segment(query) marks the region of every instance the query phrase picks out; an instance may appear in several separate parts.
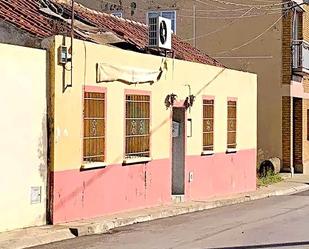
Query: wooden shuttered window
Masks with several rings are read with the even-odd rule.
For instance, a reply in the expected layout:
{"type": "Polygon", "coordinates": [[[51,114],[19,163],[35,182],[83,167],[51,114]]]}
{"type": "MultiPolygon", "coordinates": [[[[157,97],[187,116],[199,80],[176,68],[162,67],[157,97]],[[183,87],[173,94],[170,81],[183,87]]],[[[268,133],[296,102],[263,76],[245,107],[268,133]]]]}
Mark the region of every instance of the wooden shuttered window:
{"type": "Polygon", "coordinates": [[[235,101],[228,101],[228,113],[227,128],[228,126],[227,135],[228,139],[227,144],[227,148],[230,149],[235,149],[237,145],[236,140],[237,134],[237,102],[235,101]]]}
{"type": "Polygon", "coordinates": [[[128,158],[146,157],[150,157],[150,95],[126,95],[126,124],[125,153],[125,157],[128,158]]]}
{"type": "Polygon", "coordinates": [[[83,149],[83,160],[86,162],[104,162],[105,158],[105,93],[89,92],[84,92],[84,126],[83,149]]]}
{"type": "Polygon", "coordinates": [[[213,151],[214,149],[214,100],[203,100],[203,151],[213,151]]]}

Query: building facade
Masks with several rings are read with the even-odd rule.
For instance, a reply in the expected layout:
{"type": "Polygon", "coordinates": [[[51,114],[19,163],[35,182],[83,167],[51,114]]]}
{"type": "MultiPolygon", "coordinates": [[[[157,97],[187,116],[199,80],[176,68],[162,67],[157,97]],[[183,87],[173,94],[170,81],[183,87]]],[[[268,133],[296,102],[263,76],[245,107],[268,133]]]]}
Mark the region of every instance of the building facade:
{"type": "Polygon", "coordinates": [[[77,40],[74,43],[73,57],[77,58],[73,64],[73,85],[64,91],[62,81],[70,82],[71,73],[63,71],[63,67],[57,63],[58,49],[63,43],[63,37],[57,36],[50,44],[52,113],[51,156],[52,167],[51,178],[51,207],[53,223],[89,218],[131,209],[154,206],[171,202],[173,198],[181,197],[185,200],[204,200],[211,197],[256,190],[256,109],[257,105],[256,86],[256,75],[223,68],[133,52],[77,40]],[[127,69],[137,77],[138,72],[154,72],[162,66],[162,58],[164,71],[159,80],[152,83],[132,83],[133,79],[127,69]],[[107,77],[106,82],[100,82],[102,77],[107,77]],[[116,80],[119,74],[124,75],[121,79],[116,80]]]}
{"type": "Polygon", "coordinates": [[[308,119],[309,111],[308,104],[309,90],[308,86],[309,82],[309,5],[303,5],[302,8],[297,8],[294,12],[290,12],[283,20],[282,49],[282,84],[285,92],[282,98],[282,142],[283,149],[282,153],[283,161],[283,165],[293,165],[296,172],[300,172],[309,173],[309,140],[308,119]]]}
{"type": "Polygon", "coordinates": [[[288,3],[280,0],[269,3],[262,3],[258,1],[247,2],[249,1],[237,0],[232,2],[212,0],[198,1],[173,1],[169,0],[153,1],[96,1],[78,0],[86,5],[112,13],[135,19],[146,23],[148,15],[155,12],[159,14],[173,19],[175,32],[184,40],[209,54],[227,66],[238,70],[254,72],[258,75],[258,164],[267,159],[277,157],[281,159],[281,170],[290,171],[292,166],[296,172],[308,172],[308,159],[307,111],[308,59],[309,54],[308,43],[308,31],[309,27],[308,6],[299,0],[288,3]]]}
{"type": "Polygon", "coordinates": [[[159,205],[177,200],[206,200],[211,197],[256,190],[256,167],[257,75],[226,68],[216,60],[175,36],[172,39],[173,58],[148,48],[148,27],[144,24],[118,18],[105,13],[94,11],[79,4],[75,4],[75,20],[73,45],[67,37],[69,33],[70,3],[66,1],[27,0],[23,1],[0,1],[0,22],[1,42],[38,48],[22,48],[10,45],[0,45],[3,56],[0,61],[8,84],[3,87],[16,95],[3,93],[3,105],[12,104],[11,109],[0,110],[8,119],[2,132],[2,139],[7,145],[17,140],[18,146],[9,147],[2,143],[6,155],[1,157],[9,167],[1,181],[2,189],[14,190],[15,195],[2,194],[6,200],[1,207],[12,212],[4,216],[5,224],[4,230],[51,222],[55,224],[63,222],[89,218],[122,211],[159,205]],[[12,135],[6,132],[18,125],[20,129],[12,135]],[[27,126],[14,123],[21,116],[27,126]],[[15,103],[25,100],[22,106],[15,103]],[[16,207],[24,207],[21,212],[16,207]],[[21,157],[24,163],[18,164],[21,157]],[[17,183],[11,179],[18,179],[17,183]]]}
{"type": "Polygon", "coordinates": [[[1,81],[0,83],[2,90],[0,94],[0,100],[1,104],[0,113],[2,117],[0,127],[0,137],[1,135],[0,147],[1,151],[0,155],[2,163],[3,171],[0,177],[0,196],[1,200],[0,205],[0,232],[25,227],[42,225],[46,224],[46,218],[47,181],[48,177],[47,162],[47,101],[46,51],[42,50],[4,44],[0,43],[0,51],[1,55],[0,62],[1,81]]]}

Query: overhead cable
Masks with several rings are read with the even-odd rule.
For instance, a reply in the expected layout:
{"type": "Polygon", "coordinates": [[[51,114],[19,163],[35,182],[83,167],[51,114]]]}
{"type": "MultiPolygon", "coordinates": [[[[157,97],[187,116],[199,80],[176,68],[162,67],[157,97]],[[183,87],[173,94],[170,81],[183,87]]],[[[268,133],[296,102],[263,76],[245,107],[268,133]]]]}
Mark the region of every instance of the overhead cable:
{"type": "MultiPolygon", "coordinates": [[[[293,2],[290,0],[286,2],[276,3],[260,5],[251,4],[247,4],[231,2],[222,0],[208,0],[214,2],[221,4],[228,5],[240,6],[251,7],[253,7],[260,8],[276,6],[280,6],[284,5],[288,3],[289,3],[293,2]]],[[[197,1],[202,1],[200,0],[199,0],[197,1]]]]}
{"type": "Polygon", "coordinates": [[[219,52],[220,53],[216,53],[216,55],[219,55],[234,51],[246,46],[252,43],[258,39],[270,30],[281,21],[282,18],[284,17],[285,13],[284,14],[280,16],[281,17],[274,22],[274,23],[261,33],[256,36],[248,41],[238,46],[228,50],[219,52]]]}
{"type": "Polygon", "coordinates": [[[214,7],[220,9],[227,9],[223,7],[222,7],[212,4],[204,2],[200,0],[194,0],[197,2],[205,5],[214,7]]]}
{"type": "MultiPolygon", "coordinates": [[[[222,19],[220,20],[227,19],[239,19],[255,17],[270,15],[273,15],[282,13],[282,11],[274,11],[270,12],[266,12],[255,14],[248,15],[242,16],[217,16],[219,15],[213,16],[196,16],[195,18],[198,19],[217,19],[215,20],[222,19]]],[[[185,18],[194,18],[194,17],[195,16],[184,15],[178,14],[177,16],[185,18]]]]}
{"type": "Polygon", "coordinates": [[[212,57],[215,59],[273,59],[273,56],[272,55],[266,56],[267,55],[263,56],[224,56],[212,57]]]}
{"type": "MultiPolygon", "coordinates": [[[[236,19],[231,22],[227,23],[227,24],[220,27],[212,31],[202,35],[187,39],[182,40],[184,41],[191,41],[195,39],[198,39],[206,37],[210,35],[218,32],[232,25],[238,21],[238,19],[236,19]]],[[[240,18],[246,15],[254,9],[252,8],[250,9],[244,13],[238,18],[240,18]]]]}

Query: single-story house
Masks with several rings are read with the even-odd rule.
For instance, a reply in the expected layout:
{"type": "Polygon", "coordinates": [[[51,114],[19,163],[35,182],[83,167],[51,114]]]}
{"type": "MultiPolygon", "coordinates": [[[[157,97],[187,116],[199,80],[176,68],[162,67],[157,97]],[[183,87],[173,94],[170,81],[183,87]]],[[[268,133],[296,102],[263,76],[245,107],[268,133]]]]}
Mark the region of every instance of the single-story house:
{"type": "MultiPolygon", "coordinates": [[[[70,221],[89,218],[122,211],[165,204],[177,200],[206,200],[211,197],[254,190],[256,186],[256,114],[257,110],[256,75],[228,69],[217,61],[173,35],[171,54],[164,55],[157,50],[148,48],[148,27],[144,24],[116,17],[89,9],[79,4],[75,5],[74,43],[67,37],[70,32],[70,3],[64,0],[44,1],[26,0],[0,1],[0,42],[46,49],[47,53],[46,67],[48,80],[41,83],[47,85],[48,133],[48,164],[46,184],[48,193],[42,202],[47,201],[47,221],[55,224],[70,221]],[[59,63],[62,47],[67,47],[72,57],[72,63],[59,63]]],[[[34,58],[29,56],[29,66],[34,58]]]]}
{"type": "Polygon", "coordinates": [[[140,53],[74,39],[73,62],[73,73],[58,63],[58,51],[62,44],[70,44],[70,39],[64,39],[61,35],[49,40],[50,62],[50,87],[52,127],[51,140],[51,207],[53,223],[57,223],[99,216],[117,212],[169,203],[175,198],[186,200],[206,200],[211,197],[255,190],[256,186],[256,75],[232,70],[226,68],[140,53]]]}

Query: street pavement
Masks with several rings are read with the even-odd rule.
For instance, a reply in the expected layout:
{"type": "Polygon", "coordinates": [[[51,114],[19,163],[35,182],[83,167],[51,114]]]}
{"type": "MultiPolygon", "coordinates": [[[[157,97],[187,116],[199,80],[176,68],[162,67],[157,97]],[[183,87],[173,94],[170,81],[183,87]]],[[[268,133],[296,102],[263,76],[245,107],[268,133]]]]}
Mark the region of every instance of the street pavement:
{"type": "Polygon", "coordinates": [[[32,247],[32,249],[142,249],[200,249],[213,248],[217,249],[242,248],[309,248],[309,191],[289,196],[278,196],[210,210],[142,223],[112,230],[109,234],[87,236],[36,247],[32,247]]]}

